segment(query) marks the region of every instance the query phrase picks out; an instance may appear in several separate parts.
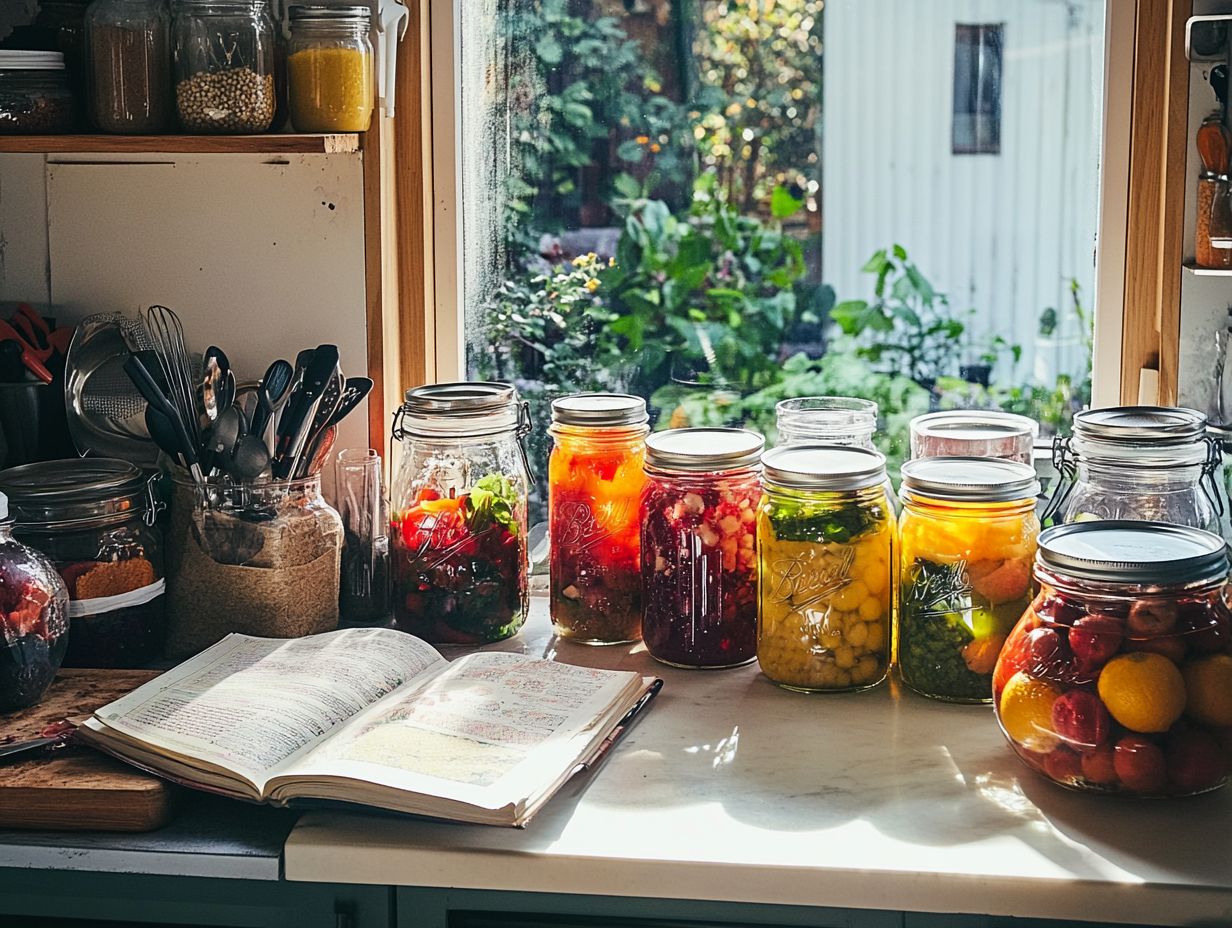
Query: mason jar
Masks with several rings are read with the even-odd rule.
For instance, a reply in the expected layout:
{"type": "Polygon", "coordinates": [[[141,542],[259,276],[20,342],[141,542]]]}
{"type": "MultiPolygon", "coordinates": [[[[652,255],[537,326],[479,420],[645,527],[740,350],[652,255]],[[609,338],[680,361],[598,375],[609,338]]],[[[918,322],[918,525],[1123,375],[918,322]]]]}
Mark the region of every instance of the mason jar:
{"type": "Polygon", "coordinates": [[[896,636],[898,665],[904,683],[923,695],[952,702],[987,703],[992,699],[992,674],[1000,649],[1031,600],[1031,572],[1039,527],[1034,507],[1039,488],[1032,466],[993,458],[927,458],[910,461],[902,465],[899,598],[896,636]]]}
{"type": "Polygon", "coordinates": [[[160,504],[155,499],[154,480],[126,461],[102,458],[79,458],[27,464],[0,472],[0,488],[8,497],[15,537],[48,557],[67,585],[72,632],[64,666],[118,668],[141,667],[161,654],[166,630],[166,591],[163,538],[155,523],[160,504]]]}
{"type": "Polygon", "coordinates": [[[805,443],[815,443],[844,445],[876,450],[873,441],[878,421],[878,405],[874,402],[863,399],[833,396],[812,396],[786,399],[777,403],[775,408],[777,439],[776,447],[805,443]]]}
{"type": "Polygon", "coordinates": [[[1134,406],[1085,410],[1075,415],[1070,439],[1058,439],[1054,445],[1054,462],[1060,476],[1043,518],[1059,524],[1090,520],[1137,520],[1165,522],[1216,531],[1225,508],[1224,495],[1214,479],[1219,459],[1218,443],[1206,436],[1206,417],[1194,409],[1147,406],[1134,406]]]}
{"type": "Polygon", "coordinates": [[[366,6],[304,6],[290,7],[291,34],[288,62],[289,100],[292,123],[299,132],[362,132],[368,129],[375,101],[374,54],[369,38],[370,12],[366,6]]]}
{"type": "Polygon", "coordinates": [[[978,410],[959,409],[935,412],[915,417],[910,424],[911,458],[944,457],[988,457],[1033,464],[1035,443],[1039,430],[1038,423],[1024,416],[995,410],[978,410]]]}
{"type": "Polygon", "coordinates": [[[393,437],[399,444],[399,460],[391,494],[391,565],[394,626],[436,644],[482,644],[513,636],[525,623],[528,607],[527,497],[531,478],[522,441],[530,431],[529,410],[512,385],[493,382],[465,382],[432,385],[409,389],[394,421],[393,437]]]}
{"type": "Polygon", "coordinates": [[[553,401],[551,435],[555,444],[549,457],[550,612],[555,632],[562,637],[589,644],[628,643],[641,638],[641,585],[639,551],[639,506],[646,477],[643,469],[648,417],[644,399],[626,394],[586,393],[565,396],[553,401]]]}
{"type": "Polygon", "coordinates": [[[135,134],[155,133],[168,128],[172,117],[170,19],[165,0],[94,0],[89,9],[86,22],[90,64],[88,81],[91,119],[99,130],[112,133],[135,134]]]}
{"type": "Polygon", "coordinates": [[[890,662],[893,556],[896,518],[885,491],[885,457],[876,451],[837,445],[806,444],[772,449],[762,455],[764,493],[758,511],[759,589],[757,655],[763,674],[782,687],[807,692],[858,690],[877,685],[885,679],[890,662]]]}
{"type": "Polygon", "coordinates": [[[664,663],[685,668],[722,668],[748,663],[756,657],[756,510],[761,494],[759,461],[764,442],[762,435],[743,429],[693,428],[662,431],[647,437],[645,465],[647,480],[641,507],[640,536],[644,642],[650,656],[664,663]]]}
{"type": "Polygon", "coordinates": [[[275,33],[267,0],[177,0],[173,28],[173,38],[177,111],[184,130],[194,133],[260,133],[270,129],[276,109],[275,78],[275,33]]]}
{"type": "Polygon", "coordinates": [[[1229,771],[1228,734],[1232,729],[1232,618],[1223,595],[1229,569],[1223,541],[1216,535],[1188,527],[1138,521],[1073,523],[1043,531],[1034,572],[1040,591],[1003,648],[994,677],[993,694],[1000,728],[1023,763],[1059,784],[1079,790],[1135,796],[1178,796],[1210,791],[1224,784],[1229,771]]]}
{"type": "Polygon", "coordinates": [[[0,135],[23,134],[57,134],[71,132],[77,128],[77,104],[65,68],[64,54],[56,52],[0,50],[0,135]]]}

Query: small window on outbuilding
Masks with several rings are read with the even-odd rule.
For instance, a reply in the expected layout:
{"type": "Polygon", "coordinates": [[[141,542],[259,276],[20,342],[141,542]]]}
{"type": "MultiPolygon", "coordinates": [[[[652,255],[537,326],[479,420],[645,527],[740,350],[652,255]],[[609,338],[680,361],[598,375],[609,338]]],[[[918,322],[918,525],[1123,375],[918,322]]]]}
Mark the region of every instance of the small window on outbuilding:
{"type": "Polygon", "coordinates": [[[1003,43],[1003,24],[957,24],[955,34],[952,140],[952,154],[999,154],[1001,143],[1001,110],[1003,43]]]}

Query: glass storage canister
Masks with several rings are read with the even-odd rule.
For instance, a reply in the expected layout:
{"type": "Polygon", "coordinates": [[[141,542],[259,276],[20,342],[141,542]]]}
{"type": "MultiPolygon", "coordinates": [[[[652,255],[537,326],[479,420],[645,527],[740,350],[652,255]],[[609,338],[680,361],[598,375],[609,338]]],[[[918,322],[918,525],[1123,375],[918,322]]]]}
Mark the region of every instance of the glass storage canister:
{"type": "Polygon", "coordinates": [[[1034,446],[1039,430],[1038,423],[1024,416],[993,410],[973,410],[962,409],[936,412],[915,417],[910,424],[911,458],[945,457],[988,457],[1033,464],[1034,446]]]}
{"type": "Polygon", "coordinates": [[[527,501],[530,475],[522,440],[530,431],[529,409],[509,383],[468,382],[431,385],[410,389],[394,421],[393,437],[402,447],[390,505],[394,626],[434,643],[480,644],[510,637],[524,625],[528,608],[527,501]]]}
{"type": "Polygon", "coordinates": [[[168,543],[168,619],[167,656],[175,660],[199,652],[232,632],[272,638],[293,638],[335,629],[339,622],[340,569],[344,530],[340,516],[323,498],[319,475],[295,480],[233,483],[227,478],[212,478],[198,486],[181,471],[175,474],[168,543]]]}
{"type": "Polygon", "coordinates": [[[641,505],[640,544],[643,612],[642,631],[647,652],[662,663],[689,668],[722,668],[748,663],[756,657],[756,510],[761,494],[759,475],[763,436],[745,429],[693,428],[662,431],[647,437],[645,467],[647,482],[641,505]]]}
{"type": "Polygon", "coordinates": [[[569,395],[553,401],[551,435],[555,443],[549,459],[550,607],[554,629],[559,636],[590,644],[627,643],[641,638],[641,582],[639,552],[639,508],[645,480],[644,463],[645,439],[649,431],[645,400],[626,394],[592,393],[569,395]]]}
{"type": "Polygon", "coordinates": [[[82,458],[27,464],[0,472],[0,489],[8,495],[16,537],[50,559],[66,584],[70,598],[71,636],[64,664],[71,667],[140,667],[160,655],[165,635],[165,579],[162,535],[155,523],[159,507],[154,490],[154,480],[126,461],[102,458],[82,458]]]}
{"type": "Polygon", "coordinates": [[[275,81],[275,33],[266,0],[177,0],[173,25],[173,38],[177,110],[184,130],[197,133],[259,133],[269,130],[276,110],[275,81]]]}
{"type": "Polygon", "coordinates": [[[7,498],[0,493],[0,629],[3,633],[0,655],[0,713],[36,704],[51,684],[62,662],[68,645],[70,625],[68,592],[62,579],[48,559],[37,551],[15,540],[7,498]]]}
{"type": "Polygon", "coordinates": [[[58,52],[0,50],[0,134],[53,134],[71,132],[78,126],[76,102],[66,73],[63,54],[58,52]]]}
{"type": "Polygon", "coordinates": [[[293,125],[299,132],[362,132],[368,129],[374,105],[374,54],[369,38],[370,12],[365,6],[292,6],[290,10],[291,34],[288,63],[290,113],[293,125]]]}
{"type": "Polygon", "coordinates": [[[1188,527],[1137,521],[1115,521],[1063,525],[1043,531],[1034,573],[1041,590],[1005,645],[995,672],[994,691],[998,722],[1017,755],[1030,767],[1058,783],[1075,789],[1139,796],[1187,795],[1211,790],[1225,783],[1232,757],[1232,619],[1222,593],[1229,570],[1223,542],[1216,535],[1188,527]]]}
{"type": "Polygon", "coordinates": [[[172,114],[170,19],[165,0],[96,0],[89,8],[86,25],[89,49],[89,82],[90,115],[95,126],[103,132],[134,134],[154,133],[168,128],[172,114]]]}
{"type": "Polygon", "coordinates": [[[757,655],[762,672],[781,687],[808,692],[857,690],[873,686],[885,680],[890,660],[893,549],[896,530],[894,513],[885,489],[885,457],[876,451],[835,445],[809,444],[776,448],[762,455],[764,493],[758,510],[759,589],[757,655]]]}
{"type": "Polygon", "coordinates": [[[1054,463],[1060,476],[1043,518],[1058,524],[1097,519],[1158,521],[1217,531],[1224,508],[1224,498],[1214,479],[1220,455],[1217,443],[1206,435],[1206,417],[1196,410],[1170,407],[1134,406],[1083,410],[1074,416],[1071,438],[1054,442],[1054,463]]]}
{"type": "Polygon", "coordinates": [[[1195,263],[1198,267],[1208,269],[1232,269],[1232,185],[1227,175],[1204,171],[1199,175],[1195,227],[1195,263]]]}
{"type": "Polygon", "coordinates": [[[819,443],[854,446],[874,450],[873,437],[878,423],[878,407],[875,402],[854,398],[831,396],[813,396],[788,399],[777,402],[775,409],[777,440],[776,447],[805,443],[819,443]]]}
{"type": "Polygon", "coordinates": [[[954,702],[985,703],[992,701],[992,673],[1002,645],[1031,600],[1031,571],[1039,527],[1034,504],[1039,487],[1032,468],[1025,464],[990,458],[929,458],[906,462],[902,467],[900,538],[900,596],[898,605],[896,647],[899,670],[905,683],[923,695],[954,702]]]}
{"type": "Polygon", "coordinates": [[[33,25],[41,37],[40,44],[28,46],[62,53],[70,86],[75,97],[86,100],[86,73],[88,56],[85,32],[85,15],[91,0],[40,0],[38,14],[33,25]]]}

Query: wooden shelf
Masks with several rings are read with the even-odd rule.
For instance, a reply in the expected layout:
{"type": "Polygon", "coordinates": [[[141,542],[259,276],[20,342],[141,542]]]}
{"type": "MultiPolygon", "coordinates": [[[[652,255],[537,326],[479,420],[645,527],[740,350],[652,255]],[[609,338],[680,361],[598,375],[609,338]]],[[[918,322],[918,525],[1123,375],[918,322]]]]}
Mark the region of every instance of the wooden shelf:
{"type": "Polygon", "coordinates": [[[0,136],[0,153],[168,153],[333,154],[353,153],[360,150],[361,135],[355,133],[337,134],[306,134],[224,135],[167,135],[145,136],[103,135],[30,135],[0,136]]]}

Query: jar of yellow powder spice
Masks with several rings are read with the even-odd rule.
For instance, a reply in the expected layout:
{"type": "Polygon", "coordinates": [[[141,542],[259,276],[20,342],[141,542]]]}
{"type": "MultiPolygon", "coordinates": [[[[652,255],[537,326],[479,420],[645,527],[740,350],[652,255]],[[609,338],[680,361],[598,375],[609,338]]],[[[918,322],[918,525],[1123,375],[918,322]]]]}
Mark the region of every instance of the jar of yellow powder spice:
{"type": "Polygon", "coordinates": [[[290,10],[291,30],[288,65],[290,112],[294,128],[301,132],[358,132],[367,130],[374,105],[373,49],[369,39],[370,13],[366,6],[291,6],[290,10]]]}

